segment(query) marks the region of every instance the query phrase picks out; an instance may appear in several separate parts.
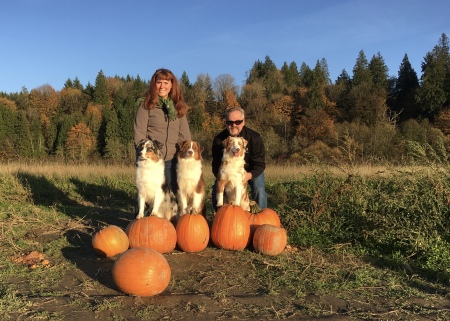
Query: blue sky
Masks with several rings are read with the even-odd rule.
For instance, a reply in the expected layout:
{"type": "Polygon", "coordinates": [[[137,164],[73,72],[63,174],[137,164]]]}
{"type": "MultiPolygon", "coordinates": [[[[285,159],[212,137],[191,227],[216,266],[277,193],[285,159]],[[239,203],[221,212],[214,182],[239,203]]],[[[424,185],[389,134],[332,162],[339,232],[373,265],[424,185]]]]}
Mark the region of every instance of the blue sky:
{"type": "Polygon", "coordinates": [[[359,53],[362,49],[369,61],[379,51],[389,69],[389,75],[397,76],[402,59],[406,53],[414,69],[420,77],[423,57],[437,45],[443,32],[450,38],[450,1],[446,0],[280,0],[180,0],[164,1],[142,0],[83,0],[75,1],[53,0],[12,0],[3,2],[0,8],[0,38],[2,42],[0,53],[0,92],[19,92],[24,86],[29,90],[48,83],[56,90],[61,90],[66,80],[78,78],[83,85],[95,83],[95,78],[101,69],[106,76],[139,76],[147,81],[156,69],[162,67],[171,69],[179,78],[184,70],[193,84],[199,74],[209,74],[213,80],[221,74],[230,74],[235,80],[236,85],[241,86],[254,63],[269,56],[278,68],[293,61],[300,67],[303,62],[313,69],[318,59],[326,58],[333,83],[344,68],[350,75],[359,53]]]}

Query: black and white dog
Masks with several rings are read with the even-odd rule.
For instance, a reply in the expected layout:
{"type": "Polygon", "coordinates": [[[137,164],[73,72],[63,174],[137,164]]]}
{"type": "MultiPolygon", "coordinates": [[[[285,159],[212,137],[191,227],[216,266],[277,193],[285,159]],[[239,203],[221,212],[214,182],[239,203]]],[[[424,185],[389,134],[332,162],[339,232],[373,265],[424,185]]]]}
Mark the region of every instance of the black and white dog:
{"type": "Polygon", "coordinates": [[[137,212],[136,219],[143,218],[146,203],[152,207],[151,214],[163,218],[171,220],[173,216],[177,215],[178,208],[175,196],[165,182],[164,167],[164,161],[161,150],[163,145],[160,142],[149,139],[139,141],[137,148],[136,175],[136,183],[138,194],[137,203],[137,212]]]}

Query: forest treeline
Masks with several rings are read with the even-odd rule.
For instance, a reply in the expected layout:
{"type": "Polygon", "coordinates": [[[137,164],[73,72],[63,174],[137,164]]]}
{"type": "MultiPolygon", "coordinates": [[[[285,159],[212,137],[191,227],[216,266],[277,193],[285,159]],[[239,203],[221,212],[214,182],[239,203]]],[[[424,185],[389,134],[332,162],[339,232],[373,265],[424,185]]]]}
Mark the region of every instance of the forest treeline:
{"type": "MultiPolygon", "coordinates": [[[[298,66],[296,62],[284,63],[279,70],[268,55],[263,61],[257,60],[247,73],[244,85],[238,86],[231,75],[225,73],[212,80],[208,74],[200,74],[193,83],[185,72],[178,78],[188,107],[188,118],[194,139],[205,146],[204,158],[209,159],[212,139],[223,127],[223,113],[227,107],[240,106],[246,111],[246,124],[263,135],[269,162],[304,164],[309,162],[334,163],[395,163],[428,162],[447,163],[450,149],[450,63],[449,40],[443,33],[436,46],[423,57],[420,78],[405,53],[396,77],[390,76],[381,53],[374,54],[369,61],[362,49],[358,55],[351,75],[344,69],[334,82],[330,78],[326,59],[322,58],[312,68],[304,63],[298,66]]],[[[1,160],[24,159],[57,159],[82,161],[99,160],[134,162],[135,156],[133,137],[133,123],[137,107],[136,102],[144,94],[149,81],[131,75],[108,77],[100,70],[94,83],[83,86],[78,78],[67,80],[62,90],[57,91],[48,84],[33,89],[29,92],[25,87],[18,93],[0,92],[0,156],[1,160]]]]}

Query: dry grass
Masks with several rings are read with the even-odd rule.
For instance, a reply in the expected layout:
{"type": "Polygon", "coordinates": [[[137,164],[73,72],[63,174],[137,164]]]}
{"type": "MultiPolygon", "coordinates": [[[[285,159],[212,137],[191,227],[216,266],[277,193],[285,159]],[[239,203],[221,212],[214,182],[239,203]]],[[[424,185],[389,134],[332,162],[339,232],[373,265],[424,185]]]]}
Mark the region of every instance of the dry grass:
{"type": "MultiPolygon", "coordinates": [[[[0,165],[0,174],[14,174],[20,172],[26,172],[34,175],[45,176],[76,177],[88,177],[92,176],[105,177],[119,175],[134,177],[135,173],[135,168],[134,164],[126,165],[104,165],[82,164],[71,165],[56,163],[8,163],[0,165]]],[[[272,164],[267,166],[265,173],[267,181],[275,183],[279,182],[294,181],[301,179],[318,171],[324,169],[332,174],[339,175],[345,175],[352,174],[364,176],[381,175],[387,175],[395,171],[410,172],[417,171],[419,167],[408,166],[396,167],[377,165],[363,165],[348,167],[344,166],[340,167],[323,166],[315,165],[280,165],[272,164]]],[[[206,162],[203,166],[203,173],[207,182],[212,181],[213,177],[210,164],[206,162]]]]}

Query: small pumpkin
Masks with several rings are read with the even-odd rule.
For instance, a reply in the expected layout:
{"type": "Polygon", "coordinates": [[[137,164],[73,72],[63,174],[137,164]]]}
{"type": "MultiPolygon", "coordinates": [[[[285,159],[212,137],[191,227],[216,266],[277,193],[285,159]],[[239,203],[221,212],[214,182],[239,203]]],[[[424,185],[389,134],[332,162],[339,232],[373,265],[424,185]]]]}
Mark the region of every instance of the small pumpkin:
{"type": "Polygon", "coordinates": [[[246,213],[240,206],[228,204],[225,204],[218,209],[214,217],[211,229],[211,240],[219,248],[230,250],[242,250],[247,246],[250,234],[250,224],[246,213]]]}
{"type": "Polygon", "coordinates": [[[132,248],[123,253],[114,263],[112,270],[112,274],[113,280],[117,287],[123,292],[132,295],[140,296],[144,297],[157,295],[166,289],[170,281],[171,271],[169,264],[163,255],[153,249],[143,248],[132,248]]]}
{"type": "Polygon", "coordinates": [[[110,225],[102,229],[94,234],[92,238],[92,245],[94,250],[98,253],[103,256],[110,257],[120,254],[128,250],[129,246],[129,241],[128,237],[124,231],[119,227],[114,225],[110,225]]]}
{"type": "Polygon", "coordinates": [[[139,219],[132,220],[128,225],[125,231],[128,236],[131,248],[142,247],[154,249],[160,253],[165,253],[173,251],[175,249],[177,236],[175,228],[169,220],[152,215],[139,219]]]}
{"type": "Polygon", "coordinates": [[[255,251],[266,255],[275,256],[281,253],[285,248],[287,244],[287,234],[285,229],[281,227],[276,226],[267,224],[264,224],[257,227],[254,234],[253,239],[253,246],[255,251]]]}
{"type": "Polygon", "coordinates": [[[204,216],[200,214],[185,214],[179,219],[176,227],[177,239],[177,243],[180,249],[186,252],[198,252],[203,251],[207,247],[209,240],[210,236],[210,232],[208,224],[204,216]]]}

